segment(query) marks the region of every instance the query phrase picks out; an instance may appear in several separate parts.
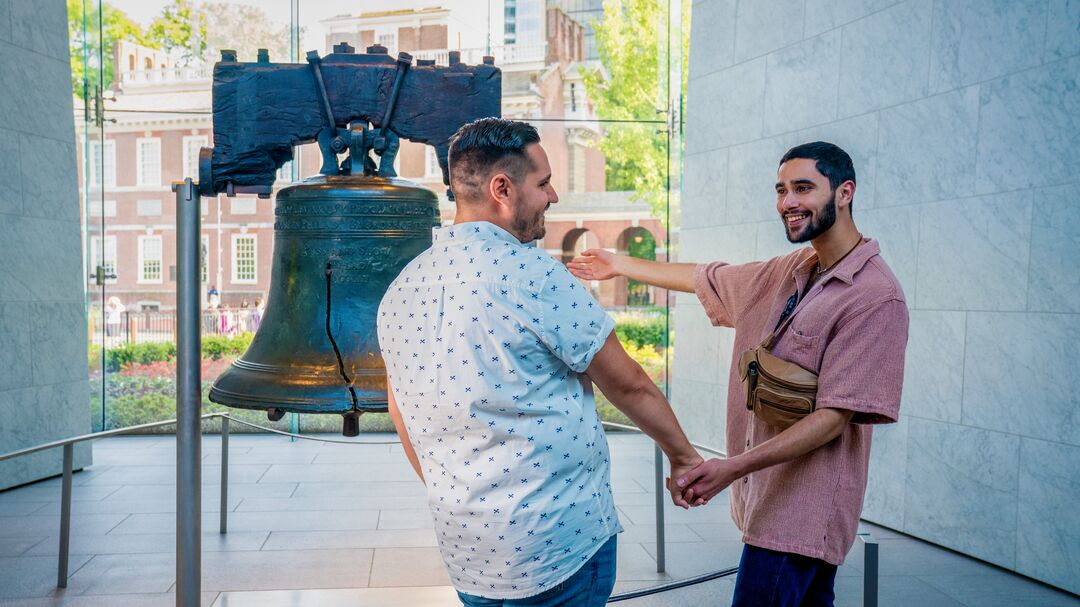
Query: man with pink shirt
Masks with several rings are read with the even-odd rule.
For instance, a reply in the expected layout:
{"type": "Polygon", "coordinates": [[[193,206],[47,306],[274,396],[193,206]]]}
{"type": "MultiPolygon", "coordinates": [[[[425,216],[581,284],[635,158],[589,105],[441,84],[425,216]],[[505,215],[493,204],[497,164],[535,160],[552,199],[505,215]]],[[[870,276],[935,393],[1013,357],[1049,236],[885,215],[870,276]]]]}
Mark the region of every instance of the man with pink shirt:
{"type": "Polygon", "coordinates": [[[901,286],[881,256],[878,243],[859,233],[851,217],[856,180],[850,155],[831,143],[815,142],[794,147],[781,158],[776,185],[777,208],[789,242],[812,245],[770,260],[739,265],[716,262],[707,264],[663,263],[615,255],[602,250],[588,250],[567,265],[578,278],[598,280],[621,276],[673,290],[696,293],[713,324],[736,329],[727,403],[727,459],[712,459],[675,480],[687,500],[700,506],[730,485],[731,515],[743,534],[744,547],[733,606],[832,605],[834,575],[854,541],[865,490],[873,424],[894,422],[898,419],[909,316],[901,286]],[[760,344],[777,328],[782,328],[771,350],[774,355],[818,374],[816,410],[786,429],[769,426],[746,408],[746,392],[738,371],[739,354],[760,344]]]}

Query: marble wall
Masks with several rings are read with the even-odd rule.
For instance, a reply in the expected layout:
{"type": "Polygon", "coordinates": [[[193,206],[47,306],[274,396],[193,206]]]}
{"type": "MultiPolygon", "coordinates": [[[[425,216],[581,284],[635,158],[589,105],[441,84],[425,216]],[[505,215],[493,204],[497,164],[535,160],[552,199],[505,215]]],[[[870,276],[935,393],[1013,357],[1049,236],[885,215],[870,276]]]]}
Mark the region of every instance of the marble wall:
{"type": "MultiPolygon", "coordinates": [[[[1080,1],[1064,0],[697,0],[693,5],[683,207],[678,260],[689,261],[762,259],[792,250],[775,215],[773,186],[778,159],[792,145],[818,139],[833,141],[853,155],[858,177],[854,218],[863,233],[880,240],[884,255],[902,283],[912,312],[901,422],[876,429],[864,518],[1080,593],[1080,408],[1080,231],[1073,225],[1080,216],[1080,1]]],[[[673,402],[697,441],[724,445],[722,401],[732,354],[730,330],[710,329],[695,298],[682,295],[677,299],[673,402]]]]}
{"type": "MultiPolygon", "coordinates": [[[[57,0],[42,3],[28,0],[0,1],[0,139],[0,232],[0,454],[90,431],[86,353],[87,343],[82,272],[82,240],[78,206],[77,174],[65,4],[57,0]]],[[[0,463],[0,489],[61,473],[63,451],[56,449],[0,463]]],[[[91,463],[89,443],[76,447],[76,469],[91,463]]]]}

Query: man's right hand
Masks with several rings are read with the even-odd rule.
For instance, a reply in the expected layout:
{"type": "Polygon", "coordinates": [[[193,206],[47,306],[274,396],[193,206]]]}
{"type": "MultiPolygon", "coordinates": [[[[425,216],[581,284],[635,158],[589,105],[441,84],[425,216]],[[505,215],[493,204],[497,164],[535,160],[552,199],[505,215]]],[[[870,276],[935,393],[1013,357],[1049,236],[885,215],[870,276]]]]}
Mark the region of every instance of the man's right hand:
{"type": "Polygon", "coordinates": [[[584,280],[606,280],[621,275],[616,268],[620,256],[603,249],[588,249],[568,263],[567,267],[573,275],[584,280]]]}

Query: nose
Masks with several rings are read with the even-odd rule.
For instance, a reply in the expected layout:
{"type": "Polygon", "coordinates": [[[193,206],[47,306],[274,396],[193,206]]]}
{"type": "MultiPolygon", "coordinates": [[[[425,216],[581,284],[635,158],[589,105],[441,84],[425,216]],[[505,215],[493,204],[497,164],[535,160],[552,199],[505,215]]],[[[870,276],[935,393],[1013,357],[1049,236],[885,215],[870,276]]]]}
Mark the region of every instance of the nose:
{"type": "Polygon", "coordinates": [[[553,187],[549,185],[549,194],[548,198],[549,204],[554,204],[559,202],[559,197],[557,193],[553,187]]]}

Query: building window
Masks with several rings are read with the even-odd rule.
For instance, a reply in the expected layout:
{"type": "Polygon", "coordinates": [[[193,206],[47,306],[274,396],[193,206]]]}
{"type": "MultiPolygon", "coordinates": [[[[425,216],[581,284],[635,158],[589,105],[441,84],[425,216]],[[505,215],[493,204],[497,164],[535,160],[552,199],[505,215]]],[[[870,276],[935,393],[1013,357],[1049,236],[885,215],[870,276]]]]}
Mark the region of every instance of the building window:
{"type": "Polygon", "coordinates": [[[387,48],[390,55],[396,54],[397,34],[396,32],[387,32],[385,33],[378,33],[376,37],[376,43],[387,48]]]}
{"type": "Polygon", "coordinates": [[[256,247],[257,237],[253,234],[233,234],[232,239],[232,282],[239,284],[255,284],[257,280],[257,251],[256,247]]]}
{"type": "Polygon", "coordinates": [[[98,187],[112,187],[116,186],[115,141],[110,140],[103,142],[94,140],[91,145],[90,185],[98,187]]]}
{"type": "Polygon", "coordinates": [[[162,203],[160,199],[152,200],[137,200],[137,216],[162,216],[162,203]]]}
{"type": "Polygon", "coordinates": [[[209,276],[208,270],[209,262],[209,235],[202,235],[200,245],[200,282],[207,285],[209,276]]]}
{"type": "Polygon", "coordinates": [[[292,182],[292,167],[293,161],[290,160],[277,170],[276,179],[279,182],[287,183],[292,182]]]}
{"type": "Polygon", "coordinates": [[[254,215],[256,212],[256,197],[238,197],[230,199],[230,212],[234,215],[254,215]]]}
{"type": "Polygon", "coordinates": [[[586,151],[583,146],[576,144],[568,144],[568,162],[569,166],[568,177],[568,191],[573,192],[581,192],[585,191],[586,159],[586,151]]]}
{"type": "Polygon", "coordinates": [[[185,136],[183,139],[183,148],[184,152],[183,163],[183,173],[180,178],[190,177],[197,181],[198,179],[198,170],[199,154],[202,147],[208,146],[208,138],[205,134],[195,136],[185,136]]]}
{"type": "Polygon", "coordinates": [[[435,148],[432,146],[425,146],[426,153],[425,158],[425,172],[424,176],[427,178],[442,178],[442,173],[441,168],[438,161],[438,157],[435,148]]]}
{"type": "Polygon", "coordinates": [[[89,202],[89,215],[92,217],[116,217],[116,200],[94,200],[89,202]]]}
{"type": "Polygon", "coordinates": [[[117,267],[116,264],[116,236],[93,236],[91,240],[91,256],[90,271],[91,275],[95,275],[97,271],[97,266],[102,266],[106,277],[106,284],[112,284],[116,282],[117,267]]]}
{"type": "Polygon", "coordinates": [[[162,283],[162,237],[158,235],[144,235],[138,237],[139,283],[162,283]]]}
{"type": "Polygon", "coordinates": [[[161,182],[161,141],[157,138],[150,139],[137,139],[137,186],[159,186],[161,182]]]}

